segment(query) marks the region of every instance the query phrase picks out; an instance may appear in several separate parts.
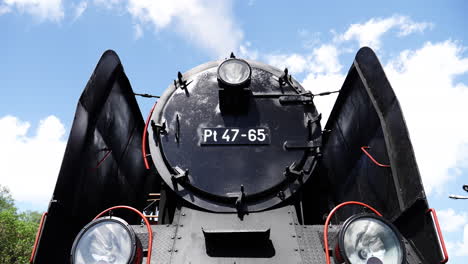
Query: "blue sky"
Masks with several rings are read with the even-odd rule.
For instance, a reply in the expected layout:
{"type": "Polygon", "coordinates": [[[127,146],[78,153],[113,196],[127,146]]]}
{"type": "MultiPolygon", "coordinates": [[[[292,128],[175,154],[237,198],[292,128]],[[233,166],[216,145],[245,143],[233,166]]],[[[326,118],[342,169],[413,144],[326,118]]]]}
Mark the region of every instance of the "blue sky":
{"type": "MultiPolygon", "coordinates": [[[[183,72],[206,61],[227,57],[232,50],[240,57],[258,60],[280,67],[288,66],[296,78],[308,89],[316,92],[339,89],[360,45],[367,45],[375,50],[401,103],[414,146],[420,170],[431,207],[437,208],[449,249],[451,263],[465,263],[468,258],[468,201],[447,199],[448,194],[463,194],[462,185],[468,183],[468,123],[466,117],[468,109],[468,43],[466,12],[468,5],[465,1],[389,1],[384,5],[375,1],[311,1],[293,2],[257,0],[243,1],[215,1],[195,0],[173,1],[100,0],[77,1],[55,0],[0,0],[0,184],[9,186],[20,208],[45,210],[54,186],[77,101],[101,54],[107,49],[113,49],[119,54],[134,91],[160,95],[179,71],[183,72]]],[[[334,96],[317,100],[317,106],[326,118],[333,104],[334,96]]],[[[142,114],[146,116],[153,101],[139,98],[142,114]]]]}

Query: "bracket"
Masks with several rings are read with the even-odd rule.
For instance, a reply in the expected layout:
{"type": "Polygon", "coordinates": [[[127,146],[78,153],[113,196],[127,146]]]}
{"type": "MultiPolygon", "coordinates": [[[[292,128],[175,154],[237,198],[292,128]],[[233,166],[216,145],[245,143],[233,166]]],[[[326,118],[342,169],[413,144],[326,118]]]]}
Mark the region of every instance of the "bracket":
{"type": "Polygon", "coordinates": [[[310,141],[303,142],[301,141],[285,141],[284,146],[285,149],[288,150],[304,150],[311,149],[319,147],[321,147],[321,142],[318,140],[312,140],[310,141]]]}

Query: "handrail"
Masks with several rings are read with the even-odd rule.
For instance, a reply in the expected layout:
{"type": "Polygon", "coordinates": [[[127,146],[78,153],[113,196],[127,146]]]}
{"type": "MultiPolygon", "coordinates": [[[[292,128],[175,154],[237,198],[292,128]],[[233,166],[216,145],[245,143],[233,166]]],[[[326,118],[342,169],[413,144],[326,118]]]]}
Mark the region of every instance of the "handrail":
{"type": "Polygon", "coordinates": [[[29,263],[32,264],[34,260],[36,253],[39,240],[39,239],[42,234],[43,225],[45,221],[46,215],[47,217],[48,212],[44,212],[41,217],[41,218],[37,233],[36,232],[36,236],[33,248],[30,258],[29,263]]]}
{"type": "Polygon", "coordinates": [[[142,138],[142,153],[145,166],[145,167],[148,171],[150,168],[147,159],[146,148],[147,132],[150,120],[151,120],[151,117],[157,102],[155,102],[146,120],[142,138]]]}
{"type": "Polygon", "coordinates": [[[445,243],[443,237],[440,227],[437,215],[435,209],[431,208],[427,210],[426,213],[430,213],[429,212],[432,214],[432,218],[436,228],[439,244],[442,250],[443,256],[444,257],[441,261],[441,263],[447,263],[449,258],[445,243]]]}
{"type": "Polygon", "coordinates": [[[381,167],[390,167],[390,165],[388,165],[382,164],[376,161],[370,153],[365,150],[371,148],[368,146],[362,146],[361,149],[371,160],[374,163],[378,166],[381,167]]]}

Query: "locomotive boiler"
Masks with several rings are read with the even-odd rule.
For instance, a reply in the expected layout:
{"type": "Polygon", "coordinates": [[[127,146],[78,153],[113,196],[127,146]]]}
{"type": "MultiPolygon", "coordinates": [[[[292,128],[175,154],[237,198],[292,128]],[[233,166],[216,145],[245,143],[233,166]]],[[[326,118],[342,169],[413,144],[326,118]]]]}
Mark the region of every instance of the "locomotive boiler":
{"type": "Polygon", "coordinates": [[[357,54],[340,90],[317,94],[305,89],[287,72],[259,62],[236,58],[233,54],[225,60],[209,62],[177,75],[162,96],[158,100],[145,121],[141,114],[134,93],[116,53],[109,50],[102,55],[79,101],[60,172],[48,210],[43,216],[30,263],[108,264],[113,263],[303,263],[402,264],[447,262],[448,258],[435,211],[428,206],[411,143],[399,103],[374,52],[368,48],[362,48],[357,54]],[[332,92],[340,92],[325,127],[321,127],[321,116],[313,101],[332,92]]]}

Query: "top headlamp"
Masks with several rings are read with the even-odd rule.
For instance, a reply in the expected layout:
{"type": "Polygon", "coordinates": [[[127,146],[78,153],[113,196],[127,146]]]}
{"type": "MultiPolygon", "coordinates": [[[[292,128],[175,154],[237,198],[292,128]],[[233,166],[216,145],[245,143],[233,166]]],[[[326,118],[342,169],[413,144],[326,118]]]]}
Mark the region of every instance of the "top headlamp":
{"type": "Polygon", "coordinates": [[[375,215],[365,214],[359,214],[351,217],[345,221],[338,235],[338,244],[335,250],[335,258],[339,263],[358,264],[400,264],[405,263],[405,248],[402,242],[401,236],[396,228],[389,222],[383,218],[375,215]]]}
{"type": "Polygon", "coordinates": [[[248,83],[251,77],[251,67],[246,61],[238,59],[232,58],[226,60],[219,65],[218,70],[218,79],[222,84],[230,86],[241,86],[248,83]]]}

